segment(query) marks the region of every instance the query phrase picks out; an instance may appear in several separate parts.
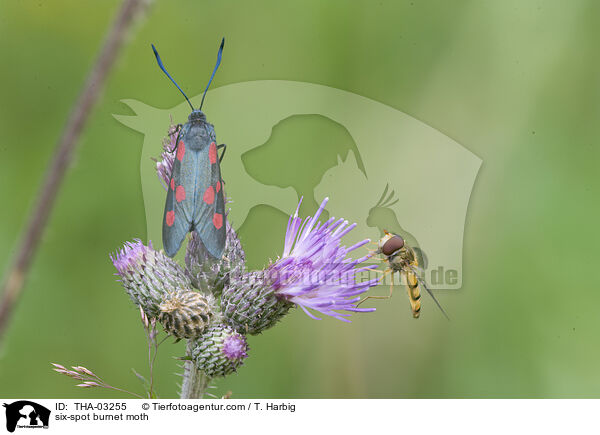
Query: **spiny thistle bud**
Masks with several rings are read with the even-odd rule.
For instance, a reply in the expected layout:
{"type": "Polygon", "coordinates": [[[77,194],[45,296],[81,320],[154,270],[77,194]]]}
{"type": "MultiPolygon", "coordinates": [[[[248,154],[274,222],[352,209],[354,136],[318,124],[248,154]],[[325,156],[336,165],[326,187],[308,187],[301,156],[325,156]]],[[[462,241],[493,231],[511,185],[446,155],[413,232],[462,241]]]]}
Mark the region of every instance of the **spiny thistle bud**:
{"type": "Polygon", "coordinates": [[[210,296],[205,296],[197,291],[190,290],[181,292],[172,292],[166,295],[159,307],[161,312],[158,318],[167,333],[174,336],[179,339],[190,339],[200,336],[205,330],[214,316],[214,299],[210,296]]]}
{"type": "Polygon", "coordinates": [[[121,250],[110,256],[120,278],[120,281],[134,303],[138,305],[151,317],[157,317],[160,312],[159,306],[168,293],[191,290],[192,286],[190,281],[181,267],[161,251],[155,251],[150,241],[147,247],[141,241],[136,239],[132,242],[126,242],[121,250]]]}
{"type": "Polygon", "coordinates": [[[186,268],[186,272],[195,287],[207,294],[211,292],[216,296],[220,295],[223,289],[228,283],[232,276],[239,276],[244,272],[245,264],[245,254],[236,233],[227,219],[226,228],[226,243],[222,259],[214,259],[207,251],[197,233],[194,231],[188,244],[185,258],[186,268]]]}
{"type": "Polygon", "coordinates": [[[200,337],[198,337],[194,342],[190,342],[192,350],[191,356],[197,368],[202,371],[210,378],[225,376],[235,371],[242,365],[244,360],[247,356],[248,346],[245,337],[226,325],[220,324],[209,327],[200,337]]]}
{"type": "Polygon", "coordinates": [[[234,329],[245,334],[255,335],[275,325],[294,305],[282,297],[278,297],[270,279],[266,276],[264,271],[251,272],[238,277],[233,277],[230,283],[223,291],[221,299],[221,306],[223,313],[224,321],[234,329]]]}

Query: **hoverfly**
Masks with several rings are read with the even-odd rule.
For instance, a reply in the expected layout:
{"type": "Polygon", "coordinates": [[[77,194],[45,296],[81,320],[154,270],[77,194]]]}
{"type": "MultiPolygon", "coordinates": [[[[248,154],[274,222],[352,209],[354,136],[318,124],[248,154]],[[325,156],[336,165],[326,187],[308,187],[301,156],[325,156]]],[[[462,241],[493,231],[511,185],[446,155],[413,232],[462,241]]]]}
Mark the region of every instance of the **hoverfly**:
{"type": "Polygon", "coordinates": [[[421,307],[421,287],[425,289],[449,321],[449,317],[424,281],[419,275],[419,256],[416,250],[406,244],[404,239],[399,235],[390,233],[384,230],[385,235],[378,241],[378,249],[373,251],[373,255],[381,254],[384,258],[381,260],[387,262],[388,268],[383,273],[382,280],[387,274],[391,274],[390,294],[387,296],[369,296],[362,300],[357,306],[368,299],[372,298],[377,299],[388,299],[392,296],[394,272],[397,272],[406,279],[407,289],[413,315],[414,318],[419,318],[421,307]]]}

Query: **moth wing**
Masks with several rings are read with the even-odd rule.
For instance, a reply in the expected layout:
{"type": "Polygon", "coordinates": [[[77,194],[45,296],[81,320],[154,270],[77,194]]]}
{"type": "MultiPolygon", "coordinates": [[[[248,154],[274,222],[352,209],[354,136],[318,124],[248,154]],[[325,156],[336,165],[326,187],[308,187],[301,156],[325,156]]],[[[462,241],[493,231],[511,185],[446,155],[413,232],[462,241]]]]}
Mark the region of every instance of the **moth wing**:
{"type": "Polygon", "coordinates": [[[184,131],[178,137],[173,166],[171,179],[169,184],[164,213],[162,230],[164,250],[168,256],[173,257],[179,250],[187,234],[192,227],[193,215],[193,206],[195,182],[195,177],[194,170],[198,154],[186,149],[186,141],[184,131]]]}
{"type": "Polygon", "coordinates": [[[206,151],[199,153],[200,170],[198,182],[199,189],[197,190],[195,203],[196,207],[194,218],[194,226],[196,231],[209,253],[216,258],[221,258],[225,246],[226,232],[226,217],[224,213],[224,204],[223,183],[221,177],[216,145],[213,140],[206,151]]]}

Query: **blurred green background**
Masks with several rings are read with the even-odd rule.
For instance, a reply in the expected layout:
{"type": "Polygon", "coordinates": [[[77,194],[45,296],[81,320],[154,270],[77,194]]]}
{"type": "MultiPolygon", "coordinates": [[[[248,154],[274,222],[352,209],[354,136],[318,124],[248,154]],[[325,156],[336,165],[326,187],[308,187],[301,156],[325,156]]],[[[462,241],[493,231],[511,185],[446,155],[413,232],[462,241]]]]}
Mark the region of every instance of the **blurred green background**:
{"type": "MultiPolygon", "coordinates": [[[[315,322],[298,310],[259,337],[250,337],[251,356],[237,374],[215,382],[214,395],[233,390],[233,397],[339,398],[600,397],[599,280],[593,263],[600,238],[597,165],[600,159],[600,56],[598,52],[600,3],[596,1],[384,1],[378,2],[312,1],[207,2],[158,0],[135,28],[107,83],[106,88],[81,139],[81,145],[59,197],[0,354],[0,397],[121,397],[107,390],[74,388],[75,382],[51,371],[50,362],[87,366],[113,385],[139,392],[143,391],[131,368],[147,375],[147,349],[138,314],[115,279],[108,254],[131,238],[147,236],[139,170],[142,136],[116,121],[111,114],[130,114],[119,100],[129,97],[163,109],[181,103],[181,97],[157,69],[149,45],[156,42],[180,84],[190,95],[200,94],[214,61],[216,45],[223,34],[227,39],[224,62],[214,81],[214,87],[251,80],[274,79],[305,81],[335,87],[374,99],[411,115],[447,135],[484,160],[470,202],[465,229],[462,290],[437,293],[453,320],[448,324],[425,296],[422,319],[411,319],[404,290],[390,300],[376,304],[377,313],[355,317],[350,325],[329,318],[315,322]]],[[[2,224],[0,228],[0,262],[7,269],[61,129],[120,2],[46,1],[0,2],[0,100],[2,224]]],[[[290,131],[308,130],[306,153],[297,152],[298,142],[274,134],[267,144],[244,158],[247,169],[271,184],[292,185],[307,198],[302,213],[313,213],[316,203],[311,191],[321,174],[354,144],[330,123],[312,118],[291,121],[290,131]],[[335,139],[316,166],[309,166],[320,145],[311,135],[335,139]],[[304,177],[290,174],[290,167],[309,167],[304,177]]],[[[251,268],[259,268],[280,252],[287,216],[267,207],[255,207],[240,232],[251,268]]],[[[162,344],[156,368],[157,389],[162,398],[177,396],[177,362],[171,357],[184,354],[183,344],[162,344]]]]}

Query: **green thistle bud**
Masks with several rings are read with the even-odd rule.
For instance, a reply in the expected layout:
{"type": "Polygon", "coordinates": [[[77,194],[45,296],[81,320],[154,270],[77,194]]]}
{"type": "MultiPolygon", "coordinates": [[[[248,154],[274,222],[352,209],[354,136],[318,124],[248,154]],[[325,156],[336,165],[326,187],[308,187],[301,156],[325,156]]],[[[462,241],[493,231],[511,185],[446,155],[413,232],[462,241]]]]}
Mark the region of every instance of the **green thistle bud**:
{"type": "Polygon", "coordinates": [[[242,365],[244,360],[247,356],[248,346],[245,337],[226,325],[220,324],[209,327],[199,338],[190,342],[191,352],[191,356],[197,368],[202,371],[210,378],[225,376],[235,371],[242,365]]]}
{"type": "Polygon", "coordinates": [[[273,326],[285,315],[294,304],[277,295],[271,281],[263,271],[253,272],[232,278],[229,286],[224,289],[221,299],[221,306],[225,323],[241,333],[255,335],[273,326]]]}
{"type": "Polygon", "coordinates": [[[186,275],[183,269],[173,260],[160,251],[154,251],[151,242],[146,247],[139,239],[132,242],[126,242],[121,250],[110,256],[122,284],[132,301],[143,309],[149,317],[157,317],[160,312],[159,306],[168,293],[191,290],[192,286],[190,280],[186,275]]]}
{"type": "Polygon", "coordinates": [[[192,291],[172,292],[166,295],[159,307],[161,311],[158,318],[167,333],[174,336],[179,339],[190,339],[200,336],[205,330],[210,323],[214,316],[214,299],[210,296],[205,296],[198,292],[199,291],[192,291]]]}
{"type": "Polygon", "coordinates": [[[244,272],[245,264],[245,254],[236,233],[227,220],[225,250],[221,259],[216,259],[209,255],[196,231],[194,231],[188,244],[185,258],[186,268],[186,272],[195,287],[207,294],[212,292],[216,296],[220,295],[224,287],[228,284],[230,277],[240,275],[244,272]]]}

